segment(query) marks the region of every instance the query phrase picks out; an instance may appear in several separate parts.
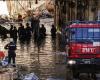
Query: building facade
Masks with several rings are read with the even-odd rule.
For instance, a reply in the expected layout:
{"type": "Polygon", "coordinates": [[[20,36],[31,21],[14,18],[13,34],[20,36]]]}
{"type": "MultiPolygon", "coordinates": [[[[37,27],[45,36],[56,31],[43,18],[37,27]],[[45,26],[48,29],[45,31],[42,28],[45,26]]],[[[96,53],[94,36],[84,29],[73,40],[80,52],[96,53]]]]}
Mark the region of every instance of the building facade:
{"type": "Polygon", "coordinates": [[[55,18],[55,22],[58,29],[62,29],[60,28],[63,27],[67,22],[72,21],[78,20],[83,21],[87,21],[100,20],[100,3],[99,5],[100,1],[100,0],[57,0],[53,1],[55,2],[55,15],[56,13],[55,18]]]}
{"type": "Polygon", "coordinates": [[[12,17],[16,17],[18,14],[25,15],[27,14],[27,11],[31,10],[35,11],[33,10],[35,9],[45,3],[43,2],[46,0],[6,0],[7,5],[10,17],[11,16],[12,17]]]}

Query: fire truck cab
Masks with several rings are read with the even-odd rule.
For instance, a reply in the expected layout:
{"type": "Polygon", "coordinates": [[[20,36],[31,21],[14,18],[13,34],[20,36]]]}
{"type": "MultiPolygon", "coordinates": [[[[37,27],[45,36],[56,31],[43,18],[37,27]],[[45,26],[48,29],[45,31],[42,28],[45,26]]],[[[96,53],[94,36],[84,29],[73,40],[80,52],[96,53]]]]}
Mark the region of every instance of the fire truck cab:
{"type": "Polygon", "coordinates": [[[89,72],[88,73],[92,72],[90,73],[99,73],[100,71],[100,22],[81,22],[77,23],[74,23],[69,26],[69,39],[68,48],[69,46],[68,54],[67,59],[68,57],[67,64],[68,66],[72,71],[74,75],[82,72],[82,73],[86,72],[85,73],[89,72]]]}

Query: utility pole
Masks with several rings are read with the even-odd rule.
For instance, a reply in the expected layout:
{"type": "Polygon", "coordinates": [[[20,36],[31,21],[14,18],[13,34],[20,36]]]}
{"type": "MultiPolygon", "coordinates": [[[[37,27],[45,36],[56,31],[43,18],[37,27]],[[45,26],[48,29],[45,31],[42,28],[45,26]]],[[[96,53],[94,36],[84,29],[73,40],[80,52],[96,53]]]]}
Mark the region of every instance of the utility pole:
{"type": "Polygon", "coordinates": [[[29,0],[29,3],[31,9],[31,0],[29,0]]]}

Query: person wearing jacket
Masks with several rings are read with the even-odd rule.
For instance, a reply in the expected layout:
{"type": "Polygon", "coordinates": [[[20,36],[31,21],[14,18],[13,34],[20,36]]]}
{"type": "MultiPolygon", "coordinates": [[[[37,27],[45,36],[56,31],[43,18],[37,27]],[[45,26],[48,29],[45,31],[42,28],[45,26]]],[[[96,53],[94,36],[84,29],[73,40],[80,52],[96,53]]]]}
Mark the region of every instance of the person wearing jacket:
{"type": "Polygon", "coordinates": [[[56,38],[56,29],[54,25],[52,25],[51,32],[51,34],[52,38],[56,38]]]}
{"type": "Polygon", "coordinates": [[[8,64],[11,64],[11,59],[13,61],[13,65],[15,68],[15,59],[16,55],[15,51],[16,49],[16,45],[13,40],[12,38],[10,42],[11,43],[8,43],[5,47],[5,49],[8,49],[8,64]]]}

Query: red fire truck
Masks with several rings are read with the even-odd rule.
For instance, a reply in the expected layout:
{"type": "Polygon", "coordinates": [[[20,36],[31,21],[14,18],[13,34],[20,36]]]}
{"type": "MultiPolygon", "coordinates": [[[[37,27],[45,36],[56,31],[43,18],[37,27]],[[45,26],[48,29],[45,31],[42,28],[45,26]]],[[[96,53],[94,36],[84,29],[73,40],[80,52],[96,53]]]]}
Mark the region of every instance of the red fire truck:
{"type": "Polygon", "coordinates": [[[68,66],[72,71],[73,72],[73,76],[74,76],[82,72],[83,73],[88,73],[86,72],[91,73],[89,72],[93,73],[97,73],[100,72],[100,23],[98,22],[81,22],[77,23],[74,23],[69,26],[69,44],[68,42],[69,48],[68,57],[66,58],[68,58],[67,62],[68,66]]]}

